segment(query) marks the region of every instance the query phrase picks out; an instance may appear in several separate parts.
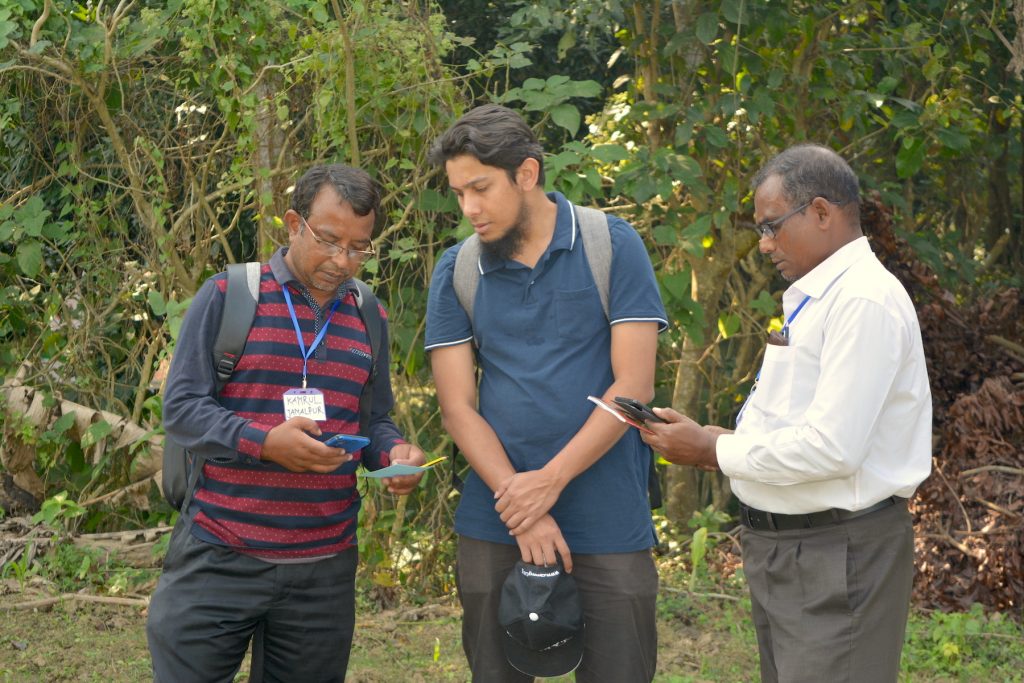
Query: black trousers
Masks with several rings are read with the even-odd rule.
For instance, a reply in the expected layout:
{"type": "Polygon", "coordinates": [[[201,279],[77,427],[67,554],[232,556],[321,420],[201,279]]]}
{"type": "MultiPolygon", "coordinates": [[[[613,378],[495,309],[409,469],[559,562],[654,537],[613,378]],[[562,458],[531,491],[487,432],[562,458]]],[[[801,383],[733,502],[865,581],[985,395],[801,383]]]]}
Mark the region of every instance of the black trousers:
{"type": "MultiPolygon", "coordinates": [[[[573,554],[573,572],[583,607],[586,626],[583,660],[575,672],[576,683],[649,683],[656,672],[657,638],[655,605],[658,588],[658,576],[650,550],[630,553],[592,554],[573,554]]],[[[463,611],[463,647],[471,668],[473,683],[532,683],[534,679],[519,672],[505,660],[501,630],[497,615],[502,584],[521,555],[517,545],[493,543],[460,536],[457,559],[457,584],[463,611]]]]}
{"type": "Polygon", "coordinates": [[[889,507],[842,523],[815,528],[786,531],[742,530],[743,567],[751,592],[753,617],[758,639],[762,682],[769,683],[885,683],[897,680],[909,609],[913,569],[913,528],[904,500],[889,507]]]}
{"type": "Polygon", "coordinates": [[[203,682],[230,683],[238,671],[256,626],[263,622],[264,632],[263,676],[265,681],[341,682],[345,678],[355,621],[354,587],[358,553],[354,547],[328,559],[311,563],[291,564],[270,563],[195,539],[181,522],[174,531],[156,591],[151,600],[147,622],[147,635],[155,679],[158,683],[203,682]]]}

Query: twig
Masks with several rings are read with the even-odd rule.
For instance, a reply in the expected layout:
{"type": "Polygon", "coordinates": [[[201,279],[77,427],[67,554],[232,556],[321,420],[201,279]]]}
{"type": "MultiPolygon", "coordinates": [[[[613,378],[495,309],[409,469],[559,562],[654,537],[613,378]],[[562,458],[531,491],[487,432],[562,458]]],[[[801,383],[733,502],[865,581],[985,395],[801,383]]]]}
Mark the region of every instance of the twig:
{"type": "Polygon", "coordinates": [[[964,544],[956,540],[948,533],[937,534],[933,533],[923,534],[924,537],[945,541],[963,553],[977,560],[983,559],[979,552],[971,549],[964,544]]]}
{"type": "Polygon", "coordinates": [[[941,469],[937,468],[934,470],[940,477],[952,495],[962,513],[969,532],[972,531],[972,527],[971,520],[956,490],[953,488],[941,469]]]}
{"type": "Polygon", "coordinates": [[[1018,475],[1024,475],[1024,468],[1017,468],[999,465],[988,465],[962,471],[958,476],[966,476],[986,471],[993,471],[1018,475]]]}
{"type": "Polygon", "coordinates": [[[1003,347],[1013,356],[1019,360],[1024,361],[1024,346],[1006,339],[998,335],[987,335],[986,340],[1003,347]]]}
{"type": "Polygon", "coordinates": [[[741,598],[721,593],[699,592],[691,591],[687,589],[682,589],[665,586],[661,586],[660,590],[666,591],[674,593],[685,594],[692,597],[697,597],[714,598],[737,602],[741,602],[741,598]]]}
{"type": "Polygon", "coordinates": [[[66,593],[54,597],[29,601],[7,605],[0,605],[0,611],[10,610],[33,609],[49,606],[68,600],[137,607],[146,607],[150,604],[148,599],[139,599],[121,598],[74,593],[66,593]]]}

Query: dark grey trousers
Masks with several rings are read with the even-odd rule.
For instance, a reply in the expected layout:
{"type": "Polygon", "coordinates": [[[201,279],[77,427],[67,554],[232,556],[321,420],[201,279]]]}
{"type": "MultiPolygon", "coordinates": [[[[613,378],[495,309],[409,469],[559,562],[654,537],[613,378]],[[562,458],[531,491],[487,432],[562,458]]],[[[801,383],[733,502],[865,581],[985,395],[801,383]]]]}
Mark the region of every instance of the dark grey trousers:
{"type": "MultiPolygon", "coordinates": [[[[651,553],[646,551],[591,555],[573,554],[573,572],[583,607],[586,626],[584,658],[574,674],[577,683],[646,683],[652,680],[656,671],[657,637],[655,605],[658,588],[658,577],[651,553]]],[[[532,683],[534,679],[514,669],[505,659],[497,613],[502,584],[521,556],[518,546],[486,542],[460,535],[457,559],[457,585],[463,609],[462,637],[464,650],[472,670],[474,683],[532,683]]]]}
{"type": "Polygon", "coordinates": [[[230,683],[238,671],[257,624],[263,623],[263,675],[265,681],[341,682],[345,678],[355,621],[354,586],[358,552],[354,547],[334,557],[312,563],[296,564],[273,564],[195,539],[181,522],[174,531],[156,591],[151,600],[147,622],[147,636],[156,683],[207,682],[230,683]]]}
{"type": "Polygon", "coordinates": [[[879,511],[841,523],[818,528],[779,532],[743,529],[741,538],[744,570],[751,592],[753,617],[758,638],[762,682],[769,683],[884,683],[897,680],[909,609],[913,569],[913,528],[905,502],[901,501],[879,511]]]}

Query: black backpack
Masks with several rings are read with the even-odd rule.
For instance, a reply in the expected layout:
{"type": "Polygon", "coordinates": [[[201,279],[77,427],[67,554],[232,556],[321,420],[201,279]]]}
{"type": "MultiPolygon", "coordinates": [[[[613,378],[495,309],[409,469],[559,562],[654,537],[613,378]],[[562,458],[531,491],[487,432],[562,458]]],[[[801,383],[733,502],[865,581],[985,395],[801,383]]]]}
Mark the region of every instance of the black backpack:
{"type": "MultiPolygon", "coordinates": [[[[227,383],[243,351],[257,309],[261,264],[257,262],[236,264],[227,266],[227,283],[224,306],[212,356],[217,375],[216,388],[218,394],[227,383]]],[[[164,442],[161,488],[165,499],[176,509],[184,510],[195,487],[202,469],[203,457],[191,453],[167,435],[164,442]]],[[[359,406],[360,433],[365,433],[368,427],[372,402],[373,385],[376,375],[382,335],[382,322],[376,296],[362,280],[352,278],[356,288],[356,301],[368,335],[372,359],[371,372],[360,397],[359,406]]]]}

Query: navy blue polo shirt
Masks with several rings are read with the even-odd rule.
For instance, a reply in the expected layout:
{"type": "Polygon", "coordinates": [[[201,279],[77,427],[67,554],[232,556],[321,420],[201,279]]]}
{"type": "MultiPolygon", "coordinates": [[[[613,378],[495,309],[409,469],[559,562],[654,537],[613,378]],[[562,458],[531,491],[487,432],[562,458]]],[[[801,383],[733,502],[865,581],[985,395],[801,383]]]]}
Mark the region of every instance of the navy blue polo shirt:
{"type": "MultiPolygon", "coordinates": [[[[584,249],[573,207],[560,193],[547,195],[557,203],[557,218],[552,241],[533,269],[515,261],[491,258],[482,253],[478,266],[481,272],[474,308],[480,370],[479,411],[496,433],[517,472],[542,468],[578,431],[596,408],[586,397],[603,394],[613,381],[610,353],[610,326],[622,322],[650,322],[665,330],[667,319],[648,255],[639,234],[624,220],[609,216],[612,251],[608,319],[605,315],[584,249]]],[[[647,494],[650,451],[632,428],[599,460],[569,484],[551,511],[573,553],[633,552],[653,546],[655,539],[647,494]]],[[[457,301],[452,282],[455,258],[463,243],[446,250],[435,267],[429,292],[425,349],[472,343],[473,331],[468,316],[457,301]]],[[[469,474],[456,514],[456,532],[477,539],[508,544],[515,542],[494,509],[493,493],[475,473],[469,474]]]]}

